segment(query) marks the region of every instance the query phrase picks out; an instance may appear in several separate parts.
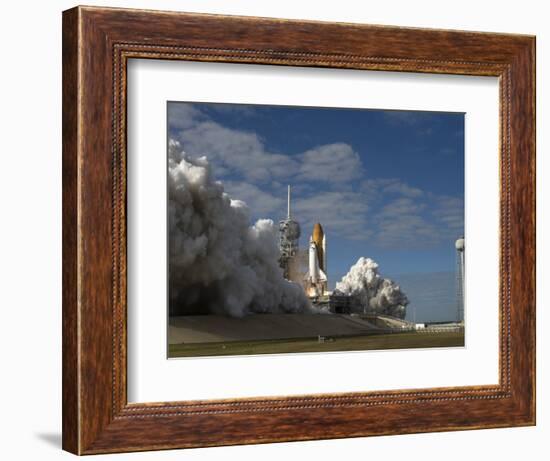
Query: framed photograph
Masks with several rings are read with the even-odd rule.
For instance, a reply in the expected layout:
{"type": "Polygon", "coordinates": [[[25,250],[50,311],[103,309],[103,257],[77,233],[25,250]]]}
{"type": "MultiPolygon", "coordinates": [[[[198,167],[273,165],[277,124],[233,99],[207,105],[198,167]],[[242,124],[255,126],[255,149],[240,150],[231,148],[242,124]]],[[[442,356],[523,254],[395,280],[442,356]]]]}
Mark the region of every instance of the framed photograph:
{"type": "Polygon", "coordinates": [[[78,454],[86,454],[533,425],[535,421],[535,41],[532,36],[88,7],[76,7],[63,13],[63,449],[78,454]]]}

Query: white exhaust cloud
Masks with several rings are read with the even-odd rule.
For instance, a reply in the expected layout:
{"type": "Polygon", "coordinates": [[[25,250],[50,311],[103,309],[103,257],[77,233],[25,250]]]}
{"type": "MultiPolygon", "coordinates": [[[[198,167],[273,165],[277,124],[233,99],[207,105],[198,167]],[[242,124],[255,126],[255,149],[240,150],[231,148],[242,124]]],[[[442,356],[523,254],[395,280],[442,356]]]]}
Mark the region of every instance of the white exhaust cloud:
{"type": "Polygon", "coordinates": [[[409,302],[406,296],[397,284],[391,280],[382,277],[378,271],[378,264],[370,258],[360,257],[356,264],[351,267],[349,271],[336,286],[334,293],[351,297],[354,311],[360,313],[373,312],[377,314],[382,314],[400,318],[404,318],[406,313],[406,306],[409,302]]]}
{"type": "Polygon", "coordinates": [[[169,222],[169,302],[171,315],[200,314],[222,314],[238,317],[251,313],[274,312],[301,312],[313,310],[301,286],[285,280],[278,262],[277,229],[271,220],[261,219],[250,227],[248,206],[243,202],[231,199],[224,191],[223,185],[213,179],[210,166],[206,157],[192,158],[186,155],[177,141],[169,140],[168,204],[169,222]]]}

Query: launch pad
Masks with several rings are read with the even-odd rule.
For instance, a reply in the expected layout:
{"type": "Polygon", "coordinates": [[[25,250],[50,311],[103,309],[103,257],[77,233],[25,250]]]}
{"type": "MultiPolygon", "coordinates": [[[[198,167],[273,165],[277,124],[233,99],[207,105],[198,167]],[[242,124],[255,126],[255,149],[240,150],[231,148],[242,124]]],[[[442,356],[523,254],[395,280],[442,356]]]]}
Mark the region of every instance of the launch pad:
{"type": "Polygon", "coordinates": [[[380,329],[374,323],[359,316],[342,315],[304,314],[251,314],[241,318],[233,318],[219,315],[185,316],[170,318],[169,333],[170,343],[191,342],[203,342],[241,340],[253,341],[258,340],[286,339],[325,336],[345,336],[370,334],[380,329]]]}
{"type": "Polygon", "coordinates": [[[170,319],[168,353],[169,357],[184,357],[270,354],[279,353],[349,351],[464,346],[464,329],[458,327],[416,330],[398,320],[381,316],[374,318],[354,315],[292,314],[252,314],[242,318],[231,318],[213,315],[191,316],[181,316],[170,319]]]}

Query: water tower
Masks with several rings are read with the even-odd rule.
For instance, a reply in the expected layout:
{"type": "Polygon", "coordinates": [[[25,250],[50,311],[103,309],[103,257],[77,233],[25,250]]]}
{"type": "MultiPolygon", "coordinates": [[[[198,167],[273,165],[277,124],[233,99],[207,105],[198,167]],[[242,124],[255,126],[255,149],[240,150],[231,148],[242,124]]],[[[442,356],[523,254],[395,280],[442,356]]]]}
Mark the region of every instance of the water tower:
{"type": "Polygon", "coordinates": [[[465,241],[464,236],[460,238],[455,241],[457,267],[456,278],[457,300],[457,322],[461,322],[464,321],[464,285],[465,279],[464,275],[465,265],[465,241]]]}

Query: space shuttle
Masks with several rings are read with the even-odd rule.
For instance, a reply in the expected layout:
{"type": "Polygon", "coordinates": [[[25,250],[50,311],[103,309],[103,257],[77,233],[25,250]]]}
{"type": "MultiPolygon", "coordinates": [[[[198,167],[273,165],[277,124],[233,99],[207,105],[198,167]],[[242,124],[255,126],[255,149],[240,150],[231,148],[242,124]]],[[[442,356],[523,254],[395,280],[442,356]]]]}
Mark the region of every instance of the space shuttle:
{"type": "Polygon", "coordinates": [[[311,297],[323,296],[327,291],[328,281],[326,273],[326,238],[320,223],[315,223],[309,243],[309,259],[308,271],[304,279],[306,292],[311,297]]]}

